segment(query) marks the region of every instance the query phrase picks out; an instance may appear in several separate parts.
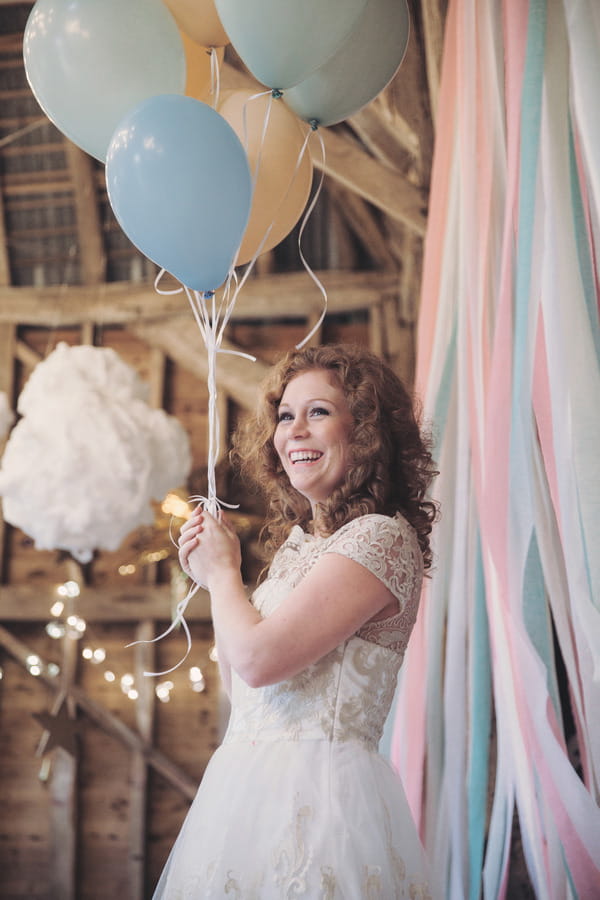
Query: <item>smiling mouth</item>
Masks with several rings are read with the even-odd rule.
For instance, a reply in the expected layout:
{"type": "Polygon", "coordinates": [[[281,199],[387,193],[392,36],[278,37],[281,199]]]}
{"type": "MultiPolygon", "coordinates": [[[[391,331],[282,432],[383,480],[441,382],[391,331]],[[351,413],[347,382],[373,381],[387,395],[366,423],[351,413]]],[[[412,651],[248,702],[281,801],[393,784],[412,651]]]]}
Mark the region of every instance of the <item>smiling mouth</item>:
{"type": "Polygon", "coordinates": [[[321,458],[323,454],[318,451],[306,451],[294,451],[290,452],[289,457],[292,464],[315,461],[321,458]]]}

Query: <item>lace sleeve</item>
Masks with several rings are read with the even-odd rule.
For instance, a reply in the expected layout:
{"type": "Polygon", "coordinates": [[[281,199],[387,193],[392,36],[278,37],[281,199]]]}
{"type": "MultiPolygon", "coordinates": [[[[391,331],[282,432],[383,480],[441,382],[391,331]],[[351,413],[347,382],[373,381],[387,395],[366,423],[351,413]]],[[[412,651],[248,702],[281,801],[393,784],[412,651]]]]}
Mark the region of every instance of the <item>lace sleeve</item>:
{"type": "Polygon", "coordinates": [[[390,591],[398,600],[401,607],[420,592],[423,573],[423,561],[416,533],[410,524],[399,514],[392,518],[384,515],[372,514],[357,518],[341,528],[329,541],[326,552],[334,552],[347,557],[361,564],[385,584],[390,591]]]}

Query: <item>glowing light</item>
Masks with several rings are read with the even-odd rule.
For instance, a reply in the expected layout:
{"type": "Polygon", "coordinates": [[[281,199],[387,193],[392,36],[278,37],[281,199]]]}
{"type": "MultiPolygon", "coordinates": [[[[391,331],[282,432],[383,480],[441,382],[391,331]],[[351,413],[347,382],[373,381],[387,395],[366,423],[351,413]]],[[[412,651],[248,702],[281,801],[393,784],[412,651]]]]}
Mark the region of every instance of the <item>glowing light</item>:
{"type": "Polygon", "coordinates": [[[77,598],[80,594],[80,588],[77,582],[71,580],[62,584],[57,587],[57,593],[62,597],[77,598]]]}
{"type": "Polygon", "coordinates": [[[172,515],[178,518],[187,519],[191,516],[191,510],[189,504],[175,493],[168,493],[160,506],[164,513],[172,515]]]}
{"type": "Polygon", "coordinates": [[[148,552],[145,557],[146,561],[150,563],[157,562],[161,561],[169,556],[169,549],[163,549],[163,550],[148,552]]]}
{"type": "Polygon", "coordinates": [[[60,600],[56,600],[50,609],[50,614],[56,617],[61,616],[64,610],[64,603],[60,600]]]}
{"type": "Polygon", "coordinates": [[[33,665],[29,667],[29,671],[31,675],[36,676],[36,677],[40,675],[42,670],[40,666],[36,665],[33,665]]]}
{"type": "Polygon", "coordinates": [[[116,677],[115,673],[110,670],[106,670],[104,673],[104,678],[107,682],[111,683],[115,681],[116,677]]]}
{"type": "Polygon", "coordinates": [[[89,647],[84,647],[82,651],[82,657],[86,659],[92,659],[93,655],[93,649],[89,647]]]}
{"type": "Polygon", "coordinates": [[[126,575],[133,574],[136,570],[136,566],[133,564],[123,565],[119,566],[118,571],[120,575],[126,575]]]}
{"type": "Polygon", "coordinates": [[[96,664],[100,663],[104,661],[106,657],[106,652],[104,648],[96,648],[93,652],[93,657],[92,661],[96,664]]]}
{"type": "Polygon", "coordinates": [[[60,666],[55,663],[49,663],[46,668],[47,674],[51,677],[57,677],[60,673],[60,666]]]}
{"type": "Polygon", "coordinates": [[[196,666],[190,667],[189,677],[192,682],[203,680],[203,674],[200,668],[196,666]]]}
{"type": "Polygon", "coordinates": [[[129,699],[134,700],[138,698],[138,692],[135,688],[131,688],[128,692],[127,690],[127,695],[129,699]]]}
{"type": "Polygon", "coordinates": [[[156,695],[161,702],[165,703],[170,701],[170,694],[175,684],[170,680],[166,680],[168,681],[161,682],[156,686],[155,691],[156,695]]]}
{"type": "Polygon", "coordinates": [[[121,688],[125,694],[132,688],[135,682],[135,679],[133,675],[128,673],[121,677],[120,682],[121,688]]]}
{"type": "Polygon", "coordinates": [[[55,639],[59,639],[63,637],[65,633],[65,628],[63,624],[58,622],[53,621],[48,623],[45,627],[46,632],[51,638],[55,639]]]}
{"type": "Polygon", "coordinates": [[[209,659],[214,662],[218,662],[218,654],[216,645],[213,645],[210,650],[209,653],[209,659]]]}

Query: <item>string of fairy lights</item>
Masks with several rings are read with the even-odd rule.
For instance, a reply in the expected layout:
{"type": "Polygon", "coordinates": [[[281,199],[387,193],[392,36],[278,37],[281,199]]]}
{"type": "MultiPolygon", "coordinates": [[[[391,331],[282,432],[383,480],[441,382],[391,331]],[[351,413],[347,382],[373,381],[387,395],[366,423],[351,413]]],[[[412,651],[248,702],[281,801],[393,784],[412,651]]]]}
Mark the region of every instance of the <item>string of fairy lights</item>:
{"type": "MultiPolygon", "coordinates": [[[[74,601],[80,594],[80,585],[74,581],[67,581],[57,587],[57,599],[50,608],[51,620],[45,625],[45,630],[49,637],[56,640],[66,637],[77,640],[82,640],[87,637],[81,650],[81,657],[92,665],[101,666],[107,662],[107,652],[104,646],[94,643],[89,626],[85,619],[75,614],[69,614],[65,616],[66,600],[74,601]]],[[[112,668],[104,667],[103,679],[110,684],[118,684],[122,692],[132,701],[138,700],[139,692],[134,674],[127,672],[120,675],[112,668]]],[[[50,677],[57,677],[60,673],[60,666],[55,662],[45,663],[37,653],[30,653],[25,661],[29,673],[34,676],[39,676],[45,671],[50,677]]],[[[187,680],[192,690],[198,694],[207,688],[204,674],[199,666],[193,665],[187,669],[187,680]]],[[[170,701],[175,684],[171,678],[155,683],[155,694],[160,702],[165,703],[170,701]]],[[[214,663],[217,659],[214,645],[209,652],[209,659],[214,663]]]]}
{"type": "MultiPolygon", "coordinates": [[[[46,635],[55,640],[67,638],[82,642],[81,656],[88,664],[103,668],[102,676],[107,683],[118,685],[125,696],[134,701],[138,699],[140,691],[134,674],[128,671],[120,674],[108,665],[106,648],[100,643],[93,640],[92,629],[84,618],[72,611],[81,591],[79,583],[73,580],[68,580],[56,587],[56,597],[49,610],[50,619],[45,626],[46,635]]],[[[53,678],[60,674],[60,666],[54,662],[45,663],[37,653],[30,653],[24,662],[30,674],[36,678],[44,673],[53,678]]],[[[175,494],[169,494],[161,505],[163,512],[182,519],[190,517],[190,505],[175,494]]],[[[194,664],[187,669],[187,682],[192,691],[199,693],[206,689],[206,681],[202,669],[194,664]]],[[[155,695],[162,704],[169,702],[176,685],[171,677],[157,682],[155,686],[155,695]]],[[[143,564],[158,563],[170,555],[169,550],[165,548],[144,553],[143,564]]],[[[125,576],[133,574],[137,569],[137,563],[130,563],[119,566],[119,574],[125,576]]],[[[216,646],[209,651],[209,659],[213,662],[217,661],[216,646]]],[[[4,676],[0,668],[0,679],[4,676]]]]}

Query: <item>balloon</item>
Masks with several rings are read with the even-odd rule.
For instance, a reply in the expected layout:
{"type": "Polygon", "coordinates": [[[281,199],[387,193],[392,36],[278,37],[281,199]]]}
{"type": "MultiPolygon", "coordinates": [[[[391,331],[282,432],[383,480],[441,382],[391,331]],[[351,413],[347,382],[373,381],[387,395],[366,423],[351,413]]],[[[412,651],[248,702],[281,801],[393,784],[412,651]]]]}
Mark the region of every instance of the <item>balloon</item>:
{"type": "Polygon", "coordinates": [[[111,135],[124,114],[143,99],[161,93],[183,93],[185,84],[185,60],[182,42],[175,20],[161,0],[37,0],[30,13],[24,33],[23,49],[26,74],[35,97],[46,114],[68,138],[99,160],[104,161],[111,135]]]}
{"type": "Polygon", "coordinates": [[[285,89],[301,81],[328,59],[349,34],[366,5],[367,0],[215,0],[217,11],[234,47],[244,63],[259,81],[274,89],[285,89]]]}
{"type": "Polygon", "coordinates": [[[182,31],[199,44],[206,47],[219,47],[226,46],[229,42],[229,38],[223,27],[215,7],[214,0],[165,0],[182,31]]]}
{"type": "Polygon", "coordinates": [[[132,242],[148,257],[192,290],[213,291],[223,283],[233,262],[248,220],[252,189],[250,172],[245,152],[234,130],[213,108],[195,99],[179,95],[159,95],[144,101],[127,114],[117,128],[109,146],[106,163],[106,178],[109,200],[118,222],[132,242]]]}
{"type": "Polygon", "coordinates": [[[209,102],[211,87],[211,55],[216,54],[217,67],[222,64],[224,53],[223,48],[214,48],[202,47],[190,38],[183,30],[181,36],[185,53],[187,77],[186,75],[185,94],[205,102],[209,102]]]}
{"type": "Polygon", "coordinates": [[[409,32],[409,14],[406,0],[368,0],[365,10],[351,33],[337,51],[329,60],[306,79],[285,92],[284,100],[299,117],[325,126],[334,124],[353,114],[377,96],[391,80],[401,63],[407,47],[409,32]]]}
{"type": "Polygon", "coordinates": [[[236,262],[241,265],[253,258],[259,247],[261,253],[277,245],[292,229],[300,217],[308,199],[312,182],[313,167],[309,151],[305,150],[297,172],[296,167],[305,139],[298,118],[280,101],[262,95],[251,100],[254,92],[247,90],[236,90],[223,95],[218,110],[233,128],[245,147],[252,173],[256,172],[250,217],[236,262]],[[271,106],[266,131],[263,126],[270,102],[271,106]],[[244,108],[246,124],[244,129],[244,108]]]}

